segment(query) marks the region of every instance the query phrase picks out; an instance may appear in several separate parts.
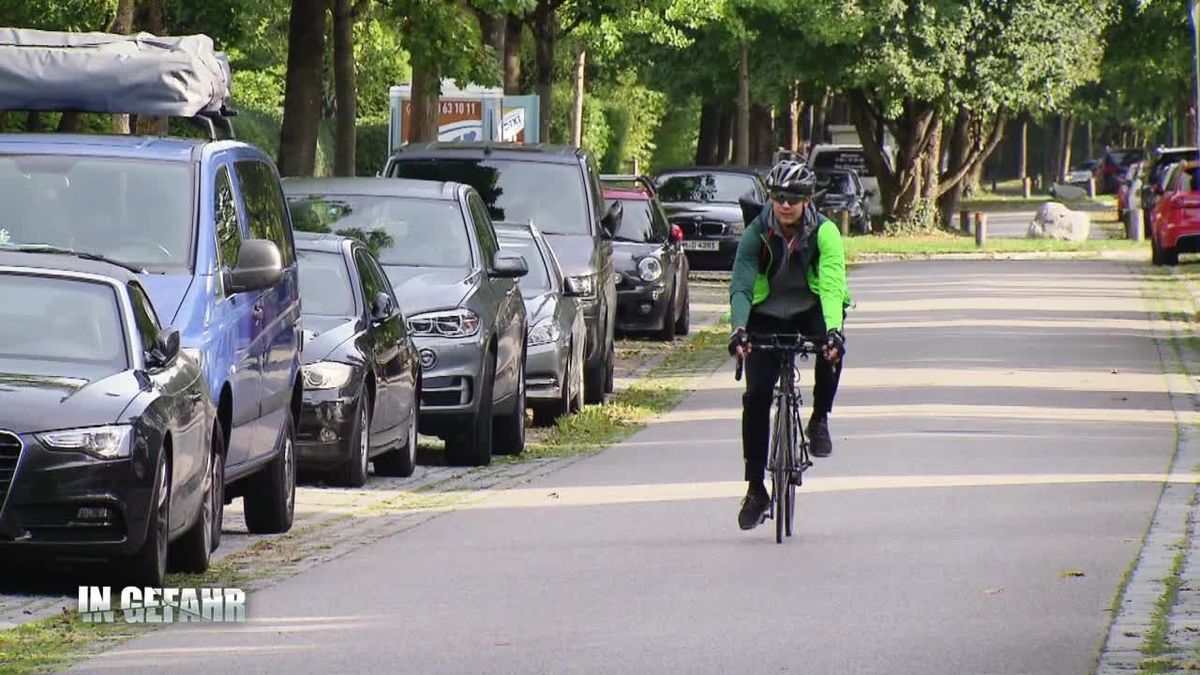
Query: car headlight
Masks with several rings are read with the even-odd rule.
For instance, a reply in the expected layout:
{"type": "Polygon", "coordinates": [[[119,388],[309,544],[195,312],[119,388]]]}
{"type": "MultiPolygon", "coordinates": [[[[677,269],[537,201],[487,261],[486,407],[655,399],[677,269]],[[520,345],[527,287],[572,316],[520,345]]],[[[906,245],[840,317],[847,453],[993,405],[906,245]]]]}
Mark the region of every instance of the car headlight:
{"type": "Polygon", "coordinates": [[[661,262],[658,258],[652,256],[648,256],[639,260],[638,267],[639,275],[642,280],[646,282],[654,282],[663,276],[663,268],[661,262]]]}
{"type": "Polygon", "coordinates": [[[728,234],[735,235],[740,235],[744,233],[745,229],[745,223],[741,221],[733,221],[728,223],[727,228],[728,234]]]}
{"type": "Polygon", "coordinates": [[[340,388],[348,383],[353,374],[353,367],[344,363],[324,361],[302,366],[305,389],[320,390],[340,388]]]}
{"type": "Polygon", "coordinates": [[[586,274],[582,275],[575,275],[566,277],[569,290],[576,295],[586,298],[592,298],[596,297],[596,280],[597,278],[595,274],[586,274]]]}
{"type": "Polygon", "coordinates": [[[479,318],[473,311],[466,309],[456,309],[415,315],[409,318],[408,323],[410,333],[417,336],[424,336],[458,338],[473,336],[479,331],[479,318]]]}
{"type": "Polygon", "coordinates": [[[546,319],[533,326],[530,330],[527,340],[527,346],[535,346],[544,344],[555,343],[560,339],[562,334],[559,325],[552,319],[546,319]]]}
{"type": "Polygon", "coordinates": [[[47,432],[37,435],[44,446],[51,450],[79,452],[101,459],[117,459],[130,457],[130,445],[131,427],[127,425],[108,425],[103,426],[47,432]]]}

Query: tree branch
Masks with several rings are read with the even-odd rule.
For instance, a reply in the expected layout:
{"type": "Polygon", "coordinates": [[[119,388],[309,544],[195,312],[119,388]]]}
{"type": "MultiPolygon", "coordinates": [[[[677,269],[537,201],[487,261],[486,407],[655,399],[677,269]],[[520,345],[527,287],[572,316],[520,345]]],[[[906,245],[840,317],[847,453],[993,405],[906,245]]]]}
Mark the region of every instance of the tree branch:
{"type": "Polygon", "coordinates": [[[939,181],[938,198],[949,192],[976,169],[983,162],[989,157],[1002,139],[1004,127],[1007,121],[1007,109],[1001,108],[998,112],[993,122],[992,128],[987,139],[981,143],[976,143],[963,162],[950,176],[939,181]]]}

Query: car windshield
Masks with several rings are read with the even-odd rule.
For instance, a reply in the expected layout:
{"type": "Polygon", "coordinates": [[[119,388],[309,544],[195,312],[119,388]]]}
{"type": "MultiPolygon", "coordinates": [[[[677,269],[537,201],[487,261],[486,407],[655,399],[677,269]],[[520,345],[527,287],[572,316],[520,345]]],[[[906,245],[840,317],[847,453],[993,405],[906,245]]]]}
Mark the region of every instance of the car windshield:
{"type": "Polygon", "coordinates": [[[654,203],[648,200],[627,199],[615,200],[621,202],[623,213],[620,226],[615,236],[616,240],[643,243],[658,243],[666,241],[668,235],[666,223],[659,218],[655,218],[654,209],[654,203]]]}
{"type": "Polygon", "coordinates": [[[826,190],[828,193],[848,195],[854,193],[853,183],[850,175],[845,173],[830,173],[818,172],[816,175],[816,190],[826,190]]]}
{"type": "Polygon", "coordinates": [[[21,300],[0,303],[0,359],[85,364],[91,366],[102,366],[114,373],[128,368],[128,353],[121,315],[114,287],[104,283],[24,274],[0,274],[0,297],[21,300]]]}
{"type": "Polygon", "coordinates": [[[303,313],[324,316],[353,316],[355,312],[354,298],[348,269],[341,253],[320,252],[297,249],[298,260],[299,287],[303,313]]]}
{"type": "Polygon", "coordinates": [[[737,203],[739,198],[749,192],[755,191],[756,183],[751,176],[743,174],[698,172],[699,173],[679,173],[663,175],[657,178],[660,199],[667,203],[690,202],[708,202],[737,203]]]}
{"type": "Polygon", "coordinates": [[[868,177],[872,176],[863,151],[859,149],[842,149],[838,150],[825,150],[815,154],[813,161],[813,169],[824,169],[849,170],[855,171],[860,177],[868,177]]]}
{"type": "Polygon", "coordinates": [[[334,195],[289,196],[289,205],[295,229],[301,231],[335,233],[360,239],[374,250],[381,264],[424,267],[469,268],[472,263],[471,247],[462,211],[456,201],[383,196],[334,195]]]}
{"type": "Polygon", "coordinates": [[[542,232],[560,234],[588,234],[592,230],[585,196],[587,188],[577,163],[570,164],[496,159],[479,160],[465,159],[413,159],[393,162],[390,177],[443,181],[454,181],[471,185],[481,196],[493,220],[535,224],[542,232]]]}
{"type": "Polygon", "coordinates": [[[42,244],[99,254],[155,272],[186,271],[190,266],[194,225],[193,170],[189,163],[71,156],[13,155],[0,157],[0,242],[15,245],[42,244]]]}
{"type": "Polygon", "coordinates": [[[499,242],[502,249],[510,250],[524,257],[528,267],[528,274],[518,280],[524,296],[537,295],[551,290],[550,279],[545,260],[533,239],[522,237],[505,236],[500,238],[499,242]]]}

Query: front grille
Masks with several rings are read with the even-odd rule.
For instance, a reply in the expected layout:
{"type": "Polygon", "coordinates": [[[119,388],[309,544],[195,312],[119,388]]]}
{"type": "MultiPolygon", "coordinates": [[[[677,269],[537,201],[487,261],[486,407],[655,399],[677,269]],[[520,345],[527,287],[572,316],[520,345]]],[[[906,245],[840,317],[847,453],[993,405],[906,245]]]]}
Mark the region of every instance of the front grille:
{"type": "Polygon", "coordinates": [[[682,230],[686,239],[721,236],[726,234],[728,227],[726,223],[718,221],[696,221],[692,219],[682,218],[677,220],[671,221],[673,225],[678,225],[682,230]]]}
{"type": "Polygon", "coordinates": [[[437,377],[425,379],[422,384],[421,397],[421,407],[454,407],[468,405],[471,401],[471,390],[469,378],[455,376],[451,377],[437,377]]]}
{"type": "Polygon", "coordinates": [[[0,507],[2,507],[13,479],[23,444],[19,437],[10,432],[0,430],[0,507]]]}

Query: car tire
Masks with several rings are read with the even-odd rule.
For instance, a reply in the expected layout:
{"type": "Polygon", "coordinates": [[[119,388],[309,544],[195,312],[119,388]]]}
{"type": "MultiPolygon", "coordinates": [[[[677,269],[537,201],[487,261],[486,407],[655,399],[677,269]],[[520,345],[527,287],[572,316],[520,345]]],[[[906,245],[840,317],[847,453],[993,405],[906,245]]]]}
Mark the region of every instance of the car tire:
{"type": "Polygon", "coordinates": [[[690,288],[685,286],[683,305],[675,327],[676,334],[682,336],[687,336],[690,332],[690,288]]]}
{"type": "Polygon", "coordinates": [[[674,314],[677,301],[676,290],[674,290],[666,306],[664,313],[662,326],[655,333],[655,337],[659,340],[669,342],[674,340],[676,332],[676,318],[674,314]]]}
{"type": "Polygon", "coordinates": [[[413,394],[411,405],[410,421],[406,434],[406,439],[403,445],[375,458],[374,465],[376,475],[381,476],[406,478],[412,475],[415,471],[418,440],[418,419],[420,400],[420,385],[419,380],[413,388],[413,394]]]}
{"type": "Polygon", "coordinates": [[[214,502],[214,509],[213,528],[211,538],[211,550],[215,551],[219,548],[222,538],[224,511],[226,502],[225,483],[225,469],[227,449],[223,428],[218,420],[214,425],[213,435],[214,451],[214,458],[218,465],[213,468],[214,475],[220,478],[215,485],[213,498],[214,502]]]}
{"type": "Polygon", "coordinates": [[[517,388],[512,413],[495,417],[493,435],[496,454],[515,456],[522,454],[525,448],[526,436],[526,418],[527,392],[524,374],[526,358],[523,353],[520,363],[517,388]]]}
{"type": "Polygon", "coordinates": [[[604,404],[607,374],[607,362],[601,358],[594,363],[585,365],[584,401],[588,404],[604,404]]]}
{"type": "Polygon", "coordinates": [[[605,378],[604,393],[609,394],[613,393],[615,386],[615,343],[610,343],[608,354],[605,367],[605,378]]]}
{"type": "Polygon", "coordinates": [[[585,375],[584,360],[582,356],[582,349],[578,353],[578,358],[576,358],[576,353],[574,344],[572,344],[572,357],[573,361],[572,370],[572,378],[574,382],[574,389],[573,396],[568,413],[575,413],[579,412],[583,409],[585,397],[585,375]]]}
{"type": "Polygon", "coordinates": [[[355,408],[355,422],[350,437],[347,441],[348,459],[343,465],[334,470],[331,479],[338,486],[356,488],[364,486],[368,477],[368,465],[370,461],[370,449],[371,401],[365,383],[355,408]]]}
{"type": "Polygon", "coordinates": [[[1153,265],[1157,266],[1161,266],[1165,264],[1159,247],[1155,238],[1151,236],[1150,240],[1151,246],[1151,260],[1153,265]]]}
{"type": "Polygon", "coordinates": [[[278,455],[251,479],[243,499],[245,521],[250,534],[270,534],[286,532],[291,528],[294,518],[295,497],[297,469],[295,450],[295,425],[290,406],[285,413],[282,443],[278,455]]]}
{"type": "Polygon", "coordinates": [[[479,399],[475,417],[471,422],[471,428],[447,439],[445,449],[447,461],[452,465],[463,466],[485,466],[491,464],[492,452],[494,370],[495,366],[494,358],[489,355],[485,358],[485,364],[478,392],[479,399]]]}
{"type": "Polygon", "coordinates": [[[213,534],[216,529],[215,518],[223,513],[223,493],[217,488],[224,481],[223,464],[223,437],[219,435],[219,426],[214,429],[214,437],[210,444],[211,448],[210,462],[207,479],[207,485],[197,517],[192,527],[176,542],[171,546],[170,555],[171,567],[187,573],[203,573],[208,569],[211,559],[211,553],[217,548],[213,544],[213,534]],[[216,503],[219,498],[222,502],[219,508],[216,503]]]}
{"type": "Polygon", "coordinates": [[[151,499],[152,510],[149,515],[150,521],[147,525],[146,536],[140,549],[126,560],[118,561],[118,569],[128,573],[130,582],[136,585],[151,587],[160,587],[164,584],[168,563],[168,545],[170,514],[170,464],[164,453],[157,465],[151,499]]]}
{"type": "Polygon", "coordinates": [[[534,425],[542,427],[551,426],[560,418],[570,413],[576,399],[573,383],[575,375],[573,368],[574,350],[573,346],[569,348],[567,361],[565,365],[558,398],[552,402],[539,403],[531,405],[534,413],[534,425]]]}

